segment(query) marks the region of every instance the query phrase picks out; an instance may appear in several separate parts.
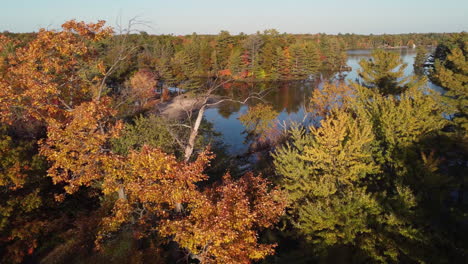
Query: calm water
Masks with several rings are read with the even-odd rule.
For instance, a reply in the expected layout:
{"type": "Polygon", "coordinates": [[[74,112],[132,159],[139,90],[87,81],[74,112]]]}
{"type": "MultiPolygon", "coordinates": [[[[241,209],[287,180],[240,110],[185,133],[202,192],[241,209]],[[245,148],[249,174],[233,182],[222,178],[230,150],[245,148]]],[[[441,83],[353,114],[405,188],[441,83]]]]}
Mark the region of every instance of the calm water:
{"type": "MultiPolygon", "coordinates": [[[[315,80],[300,82],[274,83],[272,84],[263,83],[258,84],[234,84],[233,87],[226,87],[222,92],[227,95],[240,99],[245,98],[251,90],[262,91],[269,90],[264,98],[265,102],[271,104],[276,111],[279,112],[278,121],[281,122],[302,121],[304,114],[304,107],[308,102],[313,90],[320,85],[328,78],[322,75],[315,80]]],[[[222,141],[226,144],[229,154],[234,155],[240,155],[248,151],[249,146],[244,127],[239,120],[239,116],[247,112],[249,105],[242,105],[234,103],[228,103],[215,108],[208,109],[205,114],[205,119],[213,124],[215,131],[220,133],[222,141]]],[[[371,50],[349,50],[347,64],[353,69],[346,74],[345,80],[352,81],[358,78],[357,71],[360,67],[358,63],[361,59],[366,59],[370,58],[371,50]]],[[[414,49],[393,50],[400,54],[404,62],[408,64],[405,70],[405,76],[413,75],[413,65],[416,52],[414,49]]],[[[441,88],[429,82],[428,86],[437,91],[441,88]]],[[[250,102],[251,105],[259,102],[250,102]]]]}

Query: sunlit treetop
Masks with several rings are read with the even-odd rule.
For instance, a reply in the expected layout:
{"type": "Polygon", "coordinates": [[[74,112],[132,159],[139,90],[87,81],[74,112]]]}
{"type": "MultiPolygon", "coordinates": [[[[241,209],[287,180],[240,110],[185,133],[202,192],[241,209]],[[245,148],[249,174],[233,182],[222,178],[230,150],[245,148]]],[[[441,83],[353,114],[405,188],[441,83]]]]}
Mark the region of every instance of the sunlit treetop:
{"type": "Polygon", "coordinates": [[[372,52],[372,58],[367,60],[363,58],[358,64],[362,67],[358,72],[364,83],[366,85],[378,90],[381,94],[385,95],[394,94],[392,95],[398,94],[405,90],[405,85],[409,79],[404,77],[404,71],[407,66],[407,64],[403,62],[398,53],[377,49],[372,52]]]}
{"type": "MultiPolygon", "coordinates": [[[[70,111],[81,102],[102,96],[104,86],[102,81],[105,73],[105,68],[102,62],[97,59],[97,53],[90,44],[101,40],[112,35],[112,29],[104,26],[104,21],[88,24],[71,20],[62,25],[62,31],[57,31],[41,29],[33,40],[23,47],[17,48],[7,56],[8,64],[0,66],[2,77],[0,95],[1,110],[0,115],[1,120],[7,121],[32,118],[40,120],[49,117],[59,118],[66,111],[70,111]]],[[[4,43],[9,46],[9,41],[0,43],[0,53],[6,48],[4,43]]]]}

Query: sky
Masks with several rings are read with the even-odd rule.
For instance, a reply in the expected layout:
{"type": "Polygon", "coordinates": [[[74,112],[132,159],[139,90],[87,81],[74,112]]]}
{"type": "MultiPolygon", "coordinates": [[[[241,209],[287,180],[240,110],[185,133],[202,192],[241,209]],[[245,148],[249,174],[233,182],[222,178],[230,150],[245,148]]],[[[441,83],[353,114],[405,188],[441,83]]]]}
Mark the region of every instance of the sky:
{"type": "Polygon", "coordinates": [[[110,26],[123,25],[130,19],[135,17],[145,23],[134,28],[152,34],[166,34],[183,35],[195,32],[202,34],[215,34],[222,30],[227,30],[232,34],[243,32],[248,34],[273,28],[281,32],[296,33],[322,33],[335,34],[339,33],[376,34],[443,32],[453,32],[468,31],[468,0],[296,0],[159,0],[0,0],[0,32],[7,30],[13,32],[30,32],[37,31],[41,28],[58,29],[63,22],[72,19],[94,22],[98,20],[106,20],[110,26]]]}

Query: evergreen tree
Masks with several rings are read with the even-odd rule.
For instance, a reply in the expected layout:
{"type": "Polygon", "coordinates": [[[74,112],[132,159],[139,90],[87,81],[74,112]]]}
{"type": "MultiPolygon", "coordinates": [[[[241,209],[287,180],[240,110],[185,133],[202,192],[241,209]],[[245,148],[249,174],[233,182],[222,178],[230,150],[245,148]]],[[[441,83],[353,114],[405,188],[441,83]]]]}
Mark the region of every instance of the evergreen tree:
{"type": "Polygon", "coordinates": [[[314,74],[318,72],[320,65],[320,57],[317,45],[311,42],[308,42],[305,47],[305,55],[306,59],[305,66],[307,74],[308,75],[314,74]]]}
{"type": "Polygon", "coordinates": [[[215,47],[215,52],[216,66],[217,66],[216,70],[221,70],[226,69],[228,62],[229,57],[234,43],[234,39],[233,38],[228,31],[223,30],[218,34],[215,47]]]}
{"type": "MultiPolygon", "coordinates": [[[[274,161],[277,172],[281,176],[280,183],[288,192],[291,203],[290,222],[296,229],[319,249],[328,249],[338,246],[352,246],[367,253],[370,257],[379,262],[398,262],[405,258],[421,261],[431,260],[423,253],[428,250],[437,252],[436,245],[443,243],[439,236],[431,233],[434,227],[425,219],[431,215],[421,208],[426,205],[427,189],[417,185],[439,186],[441,190],[447,191],[447,183],[434,168],[434,160],[424,153],[423,140],[436,133],[445,126],[446,122],[442,116],[443,110],[437,96],[414,85],[398,97],[388,97],[374,90],[355,84],[351,93],[344,93],[339,96],[350,96],[346,104],[332,104],[318,127],[309,127],[308,130],[297,128],[291,130],[291,142],[278,150],[274,156],[274,161]]],[[[433,190],[433,194],[443,198],[447,193],[441,192],[436,194],[433,190]]]]}
{"type": "Polygon", "coordinates": [[[239,49],[234,49],[231,54],[231,55],[229,59],[229,65],[228,63],[229,69],[233,77],[238,77],[245,69],[245,68],[242,62],[241,54],[241,50],[239,49]]]}
{"type": "Polygon", "coordinates": [[[377,246],[376,241],[372,241],[373,230],[369,228],[369,223],[373,221],[382,210],[373,196],[366,192],[365,181],[369,174],[377,173],[379,169],[372,157],[371,145],[374,139],[371,126],[367,121],[355,119],[349,114],[344,111],[335,109],[329,118],[322,121],[319,128],[310,127],[310,133],[306,133],[303,129],[296,128],[291,130],[292,138],[292,143],[278,150],[275,155],[275,165],[278,173],[282,175],[281,184],[288,192],[291,206],[290,222],[318,249],[323,249],[341,244],[354,244],[361,240],[364,244],[377,246]]]}
{"type": "Polygon", "coordinates": [[[394,95],[400,93],[406,89],[405,84],[408,80],[408,78],[404,78],[404,71],[407,66],[402,60],[398,54],[393,52],[388,52],[380,49],[372,51],[372,59],[367,60],[363,59],[358,64],[362,67],[358,72],[365,85],[379,90],[382,95],[394,95]]]}
{"type": "Polygon", "coordinates": [[[449,42],[449,46],[444,55],[438,54],[439,58],[443,59],[437,62],[435,66],[435,70],[432,76],[433,80],[435,81],[443,87],[447,89],[446,97],[445,98],[448,104],[453,107],[456,112],[453,119],[457,126],[462,130],[466,138],[468,134],[468,33],[463,33],[449,42]]]}
{"type": "Polygon", "coordinates": [[[424,75],[424,64],[426,61],[427,53],[428,53],[427,49],[423,46],[418,46],[416,49],[417,53],[413,66],[415,74],[420,76],[424,75]]]}
{"type": "Polygon", "coordinates": [[[303,47],[299,44],[294,44],[289,47],[291,66],[291,77],[294,79],[300,79],[304,78],[305,74],[305,53],[303,47]]]}

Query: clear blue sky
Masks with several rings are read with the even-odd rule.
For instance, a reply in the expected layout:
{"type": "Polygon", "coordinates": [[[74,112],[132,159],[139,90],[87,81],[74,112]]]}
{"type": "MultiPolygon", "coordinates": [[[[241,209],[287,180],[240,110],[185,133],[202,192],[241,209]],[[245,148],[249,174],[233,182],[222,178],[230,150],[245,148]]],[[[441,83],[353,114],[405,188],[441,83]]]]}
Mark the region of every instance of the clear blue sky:
{"type": "Polygon", "coordinates": [[[25,32],[37,31],[40,27],[57,28],[65,21],[74,18],[79,20],[92,21],[103,19],[114,27],[119,16],[124,21],[135,16],[148,22],[149,27],[140,29],[156,34],[164,34],[217,33],[223,29],[236,33],[243,32],[248,33],[276,27],[280,32],[297,33],[358,33],[369,34],[421,32],[451,32],[468,31],[468,0],[298,0],[176,0],[32,0],[0,0],[0,31],[25,32]]]}

